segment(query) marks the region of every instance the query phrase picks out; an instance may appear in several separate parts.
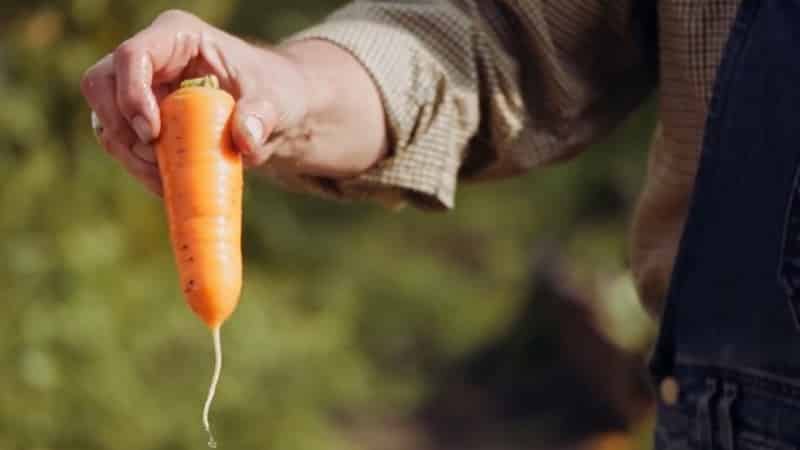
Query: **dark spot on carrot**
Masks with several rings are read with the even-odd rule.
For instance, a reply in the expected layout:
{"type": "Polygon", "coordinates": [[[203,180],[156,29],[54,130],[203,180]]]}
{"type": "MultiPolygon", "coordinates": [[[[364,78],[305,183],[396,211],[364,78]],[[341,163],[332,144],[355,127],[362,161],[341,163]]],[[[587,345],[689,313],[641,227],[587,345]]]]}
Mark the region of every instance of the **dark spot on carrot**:
{"type": "Polygon", "coordinates": [[[182,250],[188,250],[189,247],[188,244],[183,244],[181,247],[182,250]]]}

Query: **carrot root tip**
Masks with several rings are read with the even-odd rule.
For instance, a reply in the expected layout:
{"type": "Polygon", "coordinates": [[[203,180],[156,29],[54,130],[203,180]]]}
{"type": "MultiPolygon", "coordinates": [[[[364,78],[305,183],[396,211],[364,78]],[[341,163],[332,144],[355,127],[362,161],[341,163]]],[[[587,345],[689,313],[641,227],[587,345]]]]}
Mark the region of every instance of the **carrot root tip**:
{"type": "Polygon", "coordinates": [[[211,448],[216,448],[216,442],[212,433],[209,421],[209,413],[210,407],[215,395],[216,390],[220,377],[222,365],[222,353],[220,333],[220,327],[218,326],[212,328],[212,335],[214,351],[214,369],[211,382],[205,404],[204,405],[202,418],[204,427],[209,437],[208,446],[211,448]]]}

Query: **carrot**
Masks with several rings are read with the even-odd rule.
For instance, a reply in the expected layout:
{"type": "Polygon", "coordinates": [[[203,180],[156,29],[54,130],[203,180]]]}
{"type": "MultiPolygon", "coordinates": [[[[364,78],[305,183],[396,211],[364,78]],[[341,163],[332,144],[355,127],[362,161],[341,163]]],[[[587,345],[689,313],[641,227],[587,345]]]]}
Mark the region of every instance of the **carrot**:
{"type": "Polygon", "coordinates": [[[243,176],[241,155],[234,149],[230,131],[230,119],[235,102],[228,93],[220,89],[216,77],[208,76],[203,78],[184,81],[180,88],[161,101],[162,130],[156,145],[156,153],[164,190],[164,198],[172,246],[183,292],[190,307],[211,330],[214,342],[215,364],[214,374],[203,411],[203,424],[209,435],[209,446],[216,446],[208,422],[208,411],[216,389],[221,369],[222,354],[219,335],[220,326],[233,312],[239,300],[242,280],[241,231],[243,176]]]}

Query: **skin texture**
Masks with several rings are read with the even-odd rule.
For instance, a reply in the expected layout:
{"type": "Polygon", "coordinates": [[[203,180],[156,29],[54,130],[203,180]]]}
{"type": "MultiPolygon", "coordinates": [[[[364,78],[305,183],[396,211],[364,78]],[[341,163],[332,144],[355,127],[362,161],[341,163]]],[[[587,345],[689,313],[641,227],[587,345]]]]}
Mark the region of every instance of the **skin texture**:
{"type": "Polygon", "coordinates": [[[212,329],[217,329],[230,315],[238,304],[242,282],[241,226],[242,214],[243,169],[241,154],[234,149],[232,140],[229,120],[234,108],[234,100],[227,92],[212,87],[194,86],[181,88],[167,97],[160,103],[161,115],[161,134],[156,144],[156,154],[159,165],[172,244],[183,292],[192,310],[212,329]]]}
{"type": "Polygon", "coordinates": [[[153,147],[163,128],[159,104],[184,79],[210,74],[218,77],[222,89],[231,93],[235,101],[231,131],[235,149],[241,153],[245,167],[255,167],[269,164],[270,170],[334,178],[352,177],[370,168],[386,154],[386,126],[379,93],[366,70],[346,51],[329,42],[309,40],[277,48],[264,48],[253,45],[209,25],[191,14],[173,10],[160,14],[152,24],[129,39],[88,69],[81,82],[81,91],[103,125],[100,139],[105,149],[151,191],[161,195],[163,188],[153,147]]]}

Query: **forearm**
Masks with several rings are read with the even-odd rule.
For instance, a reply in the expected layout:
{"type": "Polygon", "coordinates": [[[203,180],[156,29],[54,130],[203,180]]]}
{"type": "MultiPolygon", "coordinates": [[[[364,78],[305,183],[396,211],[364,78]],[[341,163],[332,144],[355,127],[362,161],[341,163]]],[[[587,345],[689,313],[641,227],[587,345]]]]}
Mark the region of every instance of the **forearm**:
{"type": "Polygon", "coordinates": [[[384,112],[379,92],[366,69],[349,52],[334,44],[321,40],[307,40],[285,44],[280,51],[296,64],[305,79],[308,101],[306,118],[297,130],[289,130],[276,138],[282,141],[275,149],[279,160],[282,154],[293,155],[291,159],[301,166],[293,169],[303,174],[331,178],[345,178],[358,175],[369,169],[384,157],[387,151],[387,135],[384,112]]]}
{"type": "MultiPolygon", "coordinates": [[[[380,161],[357,177],[323,181],[300,177],[286,181],[288,186],[345,199],[372,198],[391,205],[409,203],[428,209],[452,208],[458,180],[508,176],[574,155],[611,129],[653,88],[652,72],[644,66],[638,38],[638,23],[630,1],[572,0],[557,3],[541,1],[420,0],[412,2],[397,2],[361,0],[349,3],[320,24],[290,37],[288,42],[324,41],[346,49],[358,62],[343,57],[355,69],[361,63],[380,93],[355,91],[356,134],[332,129],[349,147],[330,148],[334,156],[345,150],[359,156],[360,168],[380,161]],[[382,139],[388,143],[382,158],[360,158],[373,155],[368,148],[375,149],[374,120],[379,117],[386,121],[382,139]],[[366,113],[376,98],[382,101],[383,114],[366,113]],[[350,143],[348,137],[358,137],[360,142],[350,143]]],[[[351,81],[338,67],[326,64],[317,71],[337,70],[326,78],[351,81]]],[[[339,125],[348,115],[336,112],[330,123],[339,125]]]]}

